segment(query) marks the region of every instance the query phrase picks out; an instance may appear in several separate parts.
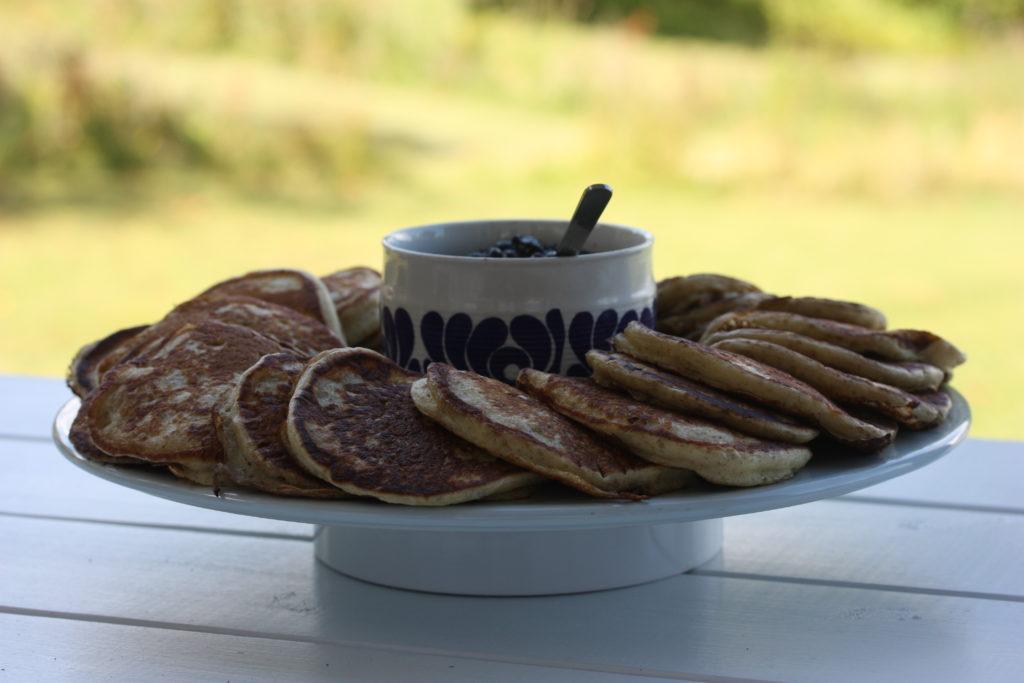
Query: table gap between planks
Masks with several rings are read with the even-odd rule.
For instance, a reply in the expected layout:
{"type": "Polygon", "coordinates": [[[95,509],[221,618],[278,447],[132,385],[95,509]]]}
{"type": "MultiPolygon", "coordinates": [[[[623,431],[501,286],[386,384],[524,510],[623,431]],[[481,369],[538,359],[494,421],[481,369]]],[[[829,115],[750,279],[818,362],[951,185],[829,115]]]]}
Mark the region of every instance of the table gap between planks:
{"type": "Polygon", "coordinates": [[[1019,482],[1024,478],[1024,444],[970,440],[949,456],[915,473],[842,498],[727,519],[724,552],[706,565],[685,575],[626,589],[570,596],[495,599],[424,594],[369,585],[335,573],[314,561],[309,525],[238,516],[171,503],[91,477],[63,460],[50,441],[51,417],[70,394],[58,379],[0,376],[0,630],[0,680],[116,679],[426,681],[515,681],[1020,680],[1024,674],[1024,511],[1019,482]]]}

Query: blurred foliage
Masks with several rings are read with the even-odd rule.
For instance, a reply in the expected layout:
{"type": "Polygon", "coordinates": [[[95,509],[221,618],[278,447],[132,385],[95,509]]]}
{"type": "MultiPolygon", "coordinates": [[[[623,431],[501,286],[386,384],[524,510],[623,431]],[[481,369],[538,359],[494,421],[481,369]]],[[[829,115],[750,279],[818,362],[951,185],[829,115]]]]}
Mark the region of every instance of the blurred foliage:
{"type": "Polygon", "coordinates": [[[277,121],[248,117],[223,117],[162,100],[140,91],[139,84],[130,79],[105,77],[90,72],[87,53],[70,49],[36,62],[33,69],[5,78],[0,70],[0,200],[16,200],[33,188],[55,186],[73,189],[78,196],[116,185],[124,191],[126,179],[143,181],[154,174],[185,173],[212,176],[248,191],[280,190],[312,183],[332,189],[387,168],[390,145],[375,139],[359,120],[341,120],[328,123],[302,120],[277,121]]]}
{"type": "Polygon", "coordinates": [[[948,48],[961,41],[986,37],[1019,29],[1024,21],[1024,0],[527,0],[474,0],[475,7],[523,12],[531,16],[545,18],[556,17],[587,23],[620,23],[641,32],[760,45],[767,43],[811,45],[838,50],[893,49],[911,50],[948,48]]]}
{"type": "Polygon", "coordinates": [[[543,125],[532,133],[509,172],[550,173],[613,164],[620,174],[715,190],[784,187],[788,189],[888,196],[953,190],[1023,190],[1024,82],[1020,48],[1011,38],[969,46],[966,36],[1018,22],[1023,0],[831,0],[707,0],[549,0],[497,12],[493,3],[446,0],[180,0],[47,1],[29,4],[0,0],[0,199],[25,202],[42,192],[92,193],[116,181],[118,193],[142,192],[169,174],[224,183],[246,192],[273,195],[354,197],[369,184],[414,178],[416,163],[454,155],[464,167],[487,135],[486,120],[451,126],[451,136],[437,134],[447,124],[418,125],[417,106],[449,108],[461,97],[555,119],[572,115],[572,134],[549,145],[543,125]],[[755,49],[650,37],[658,31],[771,45],[755,49]],[[409,111],[392,108],[381,89],[389,89],[409,111]],[[879,47],[926,50],[922,54],[877,52],[879,47]],[[472,143],[460,139],[471,130],[480,137],[472,143]]]}

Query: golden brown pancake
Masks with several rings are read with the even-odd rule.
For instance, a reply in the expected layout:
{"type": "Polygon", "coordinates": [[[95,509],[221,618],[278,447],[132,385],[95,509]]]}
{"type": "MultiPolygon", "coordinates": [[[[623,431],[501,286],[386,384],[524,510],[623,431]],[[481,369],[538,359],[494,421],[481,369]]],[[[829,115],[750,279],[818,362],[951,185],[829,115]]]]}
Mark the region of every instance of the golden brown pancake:
{"type": "Polygon", "coordinates": [[[287,307],[320,321],[345,344],[346,338],[327,288],[320,279],[305,271],[294,269],[273,269],[256,271],[215,284],[195,298],[206,298],[226,296],[247,296],[287,307]]]}
{"type": "Polygon", "coordinates": [[[809,461],[812,452],[806,447],[748,437],[703,420],[686,417],[637,402],[599,386],[590,380],[562,377],[525,368],[517,377],[517,386],[581,425],[615,439],[633,454],[652,462],[672,467],[690,469],[711,483],[734,486],[753,486],[773,483],[789,478],[809,461]]]}
{"type": "Polygon", "coordinates": [[[132,348],[134,339],[149,326],[141,325],[117,331],[101,339],[86,345],[80,349],[73,360],[67,375],[67,384],[72,391],[80,397],[84,397],[98,386],[101,379],[99,369],[104,360],[112,354],[120,354],[124,348],[132,348]]]}
{"type": "Polygon", "coordinates": [[[757,291],[739,294],[726,294],[721,298],[702,305],[697,306],[684,312],[666,316],[659,315],[656,327],[658,331],[695,340],[700,338],[709,323],[719,316],[727,312],[749,310],[756,308],[759,302],[771,296],[757,291]]]}
{"type": "Polygon", "coordinates": [[[272,339],[302,357],[309,358],[325,350],[343,346],[341,339],[319,320],[274,303],[243,296],[226,296],[208,299],[197,299],[178,305],[167,317],[173,324],[181,321],[212,320],[246,327],[272,339]]]}
{"type": "Polygon", "coordinates": [[[788,417],[737,399],[705,385],[663,371],[622,354],[593,350],[587,354],[587,360],[593,372],[593,378],[599,384],[624,391],[643,401],[686,414],[705,418],[746,434],[766,439],[798,444],[808,443],[819,434],[817,430],[788,417]]]}
{"type": "Polygon", "coordinates": [[[814,388],[786,373],[740,355],[709,347],[687,340],[662,334],[631,322],[613,341],[616,350],[686,377],[769,406],[785,413],[809,420],[819,426],[837,440],[859,450],[876,451],[891,443],[895,436],[895,430],[887,430],[854,417],[840,408],[814,388]]]}
{"type": "Polygon", "coordinates": [[[121,456],[112,456],[104,452],[96,446],[91,437],[89,430],[87,413],[80,407],[69,431],[69,438],[77,453],[89,460],[107,464],[130,465],[137,465],[150,464],[134,458],[121,456]]]}
{"type": "Polygon", "coordinates": [[[681,488],[689,483],[692,475],[688,472],[651,464],[603,442],[539,401],[504,383],[469,372],[457,370],[445,364],[435,363],[429,366],[426,377],[413,384],[412,396],[418,410],[451,431],[502,459],[595,496],[635,498],[681,488]]]}
{"type": "Polygon", "coordinates": [[[902,390],[832,368],[790,349],[770,342],[748,339],[727,339],[715,343],[712,347],[748,357],[790,374],[817,389],[829,398],[842,404],[858,406],[877,411],[912,429],[923,429],[937,425],[943,417],[936,407],[902,390]]]}
{"type": "Polygon", "coordinates": [[[342,342],[327,327],[317,320],[284,306],[246,296],[224,296],[193,299],[178,306],[160,321],[119,346],[101,360],[97,371],[102,374],[118,363],[130,358],[161,342],[164,337],[189,322],[215,321],[249,328],[275,341],[285,348],[307,358],[327,349],[341,346],[342,342]]]}
{"type": "Polygon", "coordinates": [[[918,362],[886,362],[875,360],[845,348],[788,331],[751,328],[738,328],[733,330],[717,332],[708,336],[702,343],[709,345],[728,339],[751,339],[769,342],[791,349],[833,368],[908,391],[935,391],[945,379],[945,373],[935,366],[918,362]]]}
{"type": "Polygon", "coordinates": [[[752,307],[758,310],[786,312],[814,318],[826,319],[860,326],[876,330],[885,330],[887,322],[885,316],[880,310],[859,303],[818,297],[767,297],[752,307]]]}
{"type": "Polygon", "coordinates": [[[380,332],[380,289],[382,282],[381,275],[375,270],[365,267],[356,267],[335,272],[321,278],[329,293],[349,344],[353,346],[367,346],[366,342],[380,332]]]}
{"type": "Polygon", "coordinates": [[[376,352],[360,348],[327,351],[312,361],[300,376],[289,404],[285,435],[287,447],[307,471],[349,493],[407,505],[451,505],[518,489],[538,481],[535,475],[497,459],[432,422],[417,411],[410,395],[410,386],[421,376],[403,369],[376,352]]]}
{"type": "Polygon", "coordinates": [[[659,318],[680,314],[732,295],[761,292],[759,288],[748,282],[727,276],[717,274],[701,273],[682,277],[675,277],[660,281],[657,285],[655,308],[659,318]]]}
{"type": "Polygon", "coordinates": [[[277,343],[247,328],[215,322],[184,325],[150,350],[117,366],[105,375],[99,387],[87,397],[82,408],[87,414],[90,436],[97,447],[109,455],[132,457],[152,463],[174,465],[176,471],[199,483],[213,484],[214,468],[222,453],[213,422],[213,411],[246,370],[263,356],[282,350],[277,343]]]}
{"type": "Polygon", "coordinates": [[[345,497],[343,492],[310,475],[287,450],[282,437],[293,387],[306,365],[306,360],[290,353],[275,353],[264,356],[243,374],[215,415],[217,433],[224,451],[223,466],[226,481],[281,495],[323,498],[345,497]]]}
{"type": "Polygon", "coordinates": [[[929,332],[918,330],[902,330],[880,331],[830,320],[806,317],[798,314],[768,311],[751,311],[725,314],[710,323],[705,333],[704,339],[717,332],[741,328],[755,328],[785,330],[840,346],[861,353],[892,361],[919,361],[934,365],[945,371],[949,371],[967,359],[957,348],[945,340],[929,332]]]}

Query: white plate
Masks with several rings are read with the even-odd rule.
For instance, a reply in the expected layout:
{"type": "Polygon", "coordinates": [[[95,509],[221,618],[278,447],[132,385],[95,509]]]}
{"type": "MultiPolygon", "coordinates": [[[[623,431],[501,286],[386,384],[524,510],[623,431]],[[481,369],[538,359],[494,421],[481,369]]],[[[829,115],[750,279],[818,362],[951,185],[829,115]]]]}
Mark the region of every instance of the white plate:
{"type": "Polygon", "coordinates": [[[191,484],[162,471],[147,468],[107,465],[89,461],[76,452],[67,435],[80,403],[76,397],[64,405],[55,418],[54,441],[68,460],[88,472],[118,484],[170,500],[206,508],[259,517],[324,525],[401,530],[428,529],[440,531],[532,531],[610,528],[699,521],[780,508],[845,494],[913,471],[940,458],[965,439],[970,423],[970,409],[960,393],[951,390],[953,409],[942,426],[923,432],[902,431],[894,443],[876,455],[820,451],[794,478],[774,485],[749,488],[728,488],[709,485],[640,502],[616,502],[586,498],[573,492],[553,493],[513,502],[476,503],[437,508],[390,505],[368,500],[329,501],[286,498],[242,490],[222,490],[218,497],[208,488],[191,484]]]}

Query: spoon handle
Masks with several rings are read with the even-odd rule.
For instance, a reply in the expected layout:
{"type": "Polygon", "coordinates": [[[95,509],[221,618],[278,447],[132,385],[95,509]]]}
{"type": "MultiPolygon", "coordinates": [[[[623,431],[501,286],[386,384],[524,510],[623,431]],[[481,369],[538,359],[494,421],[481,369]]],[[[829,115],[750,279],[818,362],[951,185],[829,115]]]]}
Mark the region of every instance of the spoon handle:
{"type": "Polygon", "coordinates": [[[580,251],[610,200],[613,192],[611,187],[606,184],[592,184],[585,189],[573,214],[568,227],[557,247],[557,256],[574,256],[580,251]]]}

